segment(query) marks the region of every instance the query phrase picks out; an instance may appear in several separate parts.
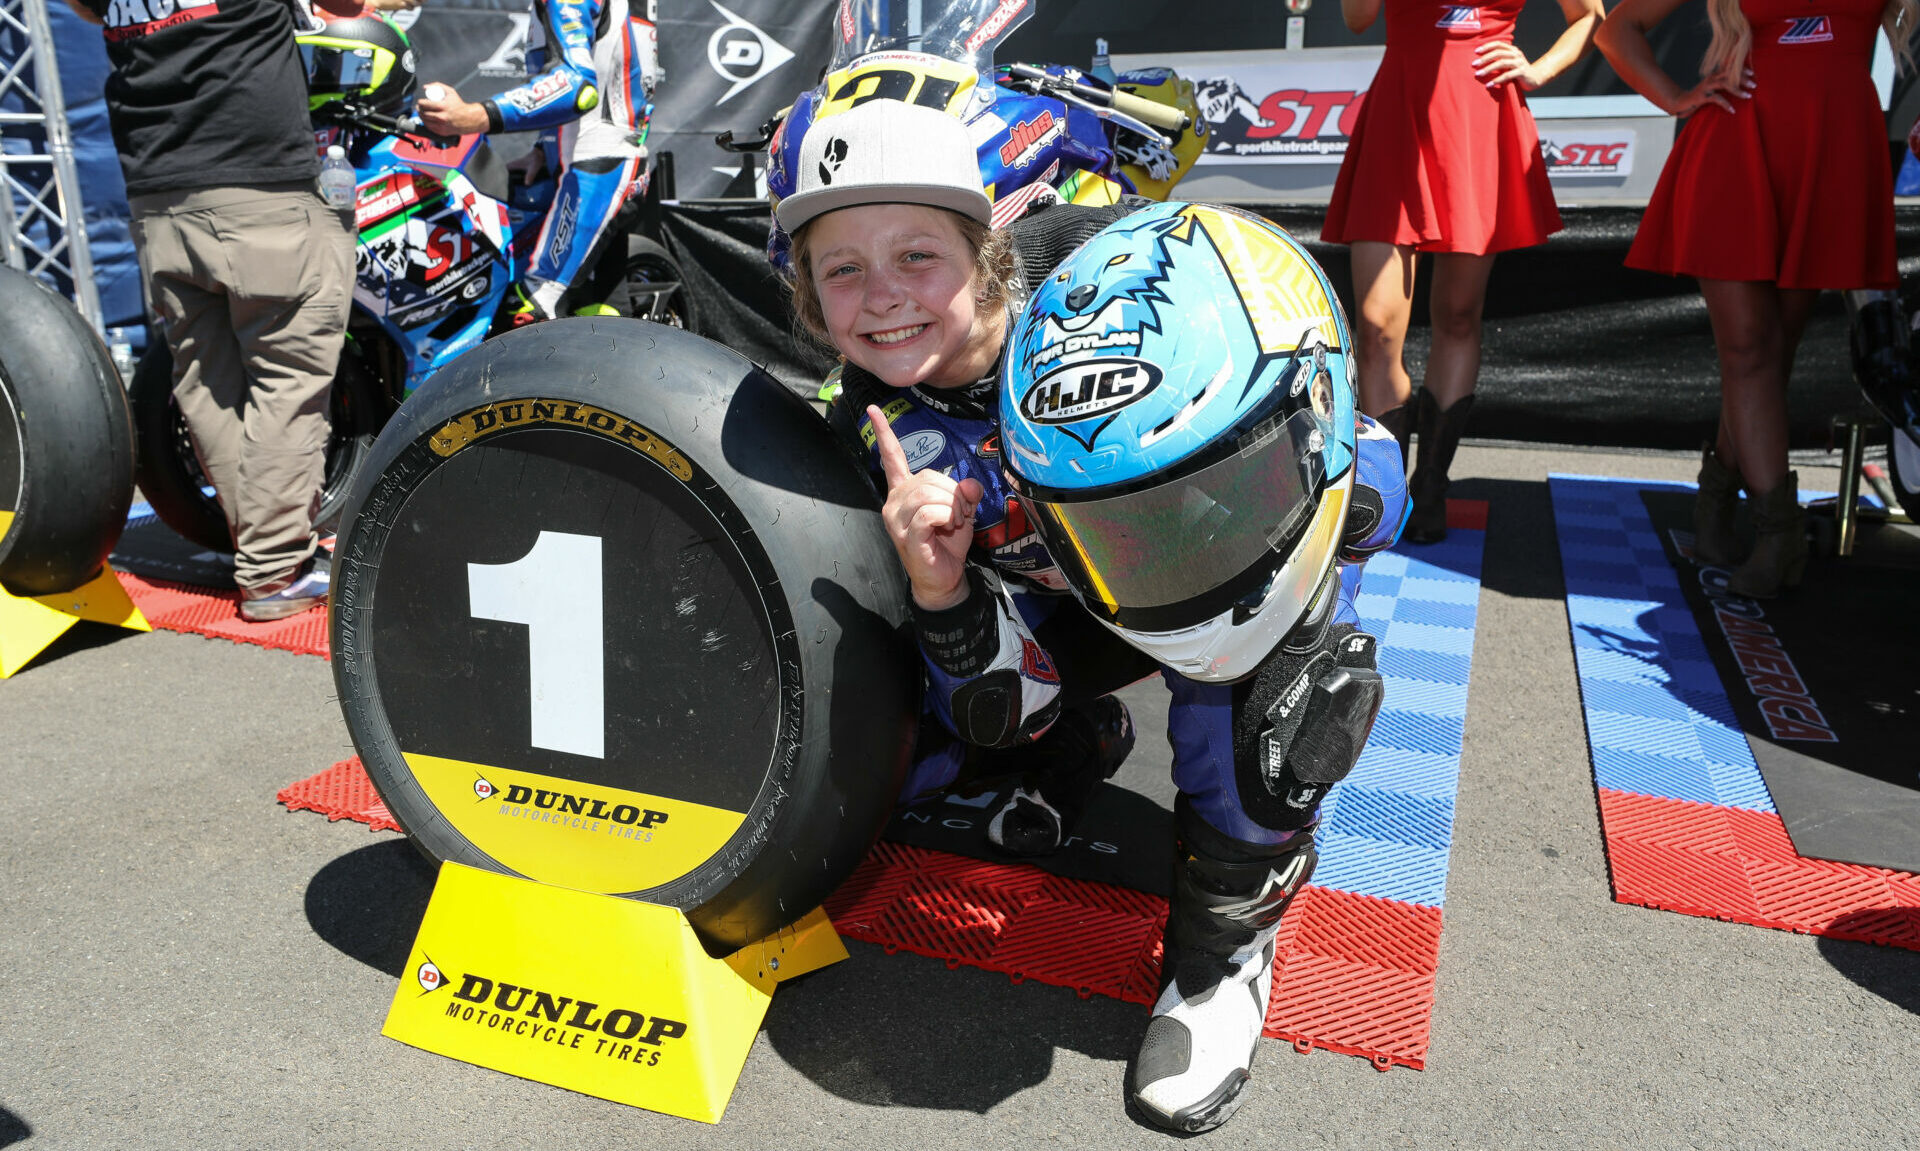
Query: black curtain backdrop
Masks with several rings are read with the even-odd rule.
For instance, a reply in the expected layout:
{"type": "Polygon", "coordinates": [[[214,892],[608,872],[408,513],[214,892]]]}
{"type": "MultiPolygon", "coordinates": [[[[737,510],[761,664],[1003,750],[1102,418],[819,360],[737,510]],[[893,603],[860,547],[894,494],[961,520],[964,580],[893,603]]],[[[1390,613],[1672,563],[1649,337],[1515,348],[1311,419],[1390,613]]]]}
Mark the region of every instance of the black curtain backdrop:
{"type": "MultiPolygon", "coordinates": [[[[1694,448],[1713,431],[1719,410],[1718,374],[1707,313],[1692,280],[1628,270],[1622,262],[1639,219],[1638,209],[1562,209],[1568,227],[1542,246],[1501,254],[1492,275],[1487,303],[1483,361],[1471,435],[1480,438],[1622,447],[1694,448]]],[[[798,392],[812,396],[833,357],[795,334],[785,290],[767,265],[763,249],[770,217],[762,204],[727,201],[690,201],[664,207],[663,240],[682,262],[706,335],[761,363],[798,392]]],[[[1832,418],[1866,407],[1850,373],[1845,308],[1837,293],[1822,295],[1799,351],[1789,398],[1792,443],[1795,448],[1826,448],[1832,418]]],[[[1346,247],[1319,241],[1321,207],[1247,206],[1286,228],[1322,264],[1350,312],[1353,307],[1346,247]]],[[[1428,343],[1426,275],[1423,265],[1406,356],[1416,384],[1422,375],[1428,343]]],[[[1902,272],[1920,272],[1920,208],[1901,207],[1896,215],[1902,272]]]]}

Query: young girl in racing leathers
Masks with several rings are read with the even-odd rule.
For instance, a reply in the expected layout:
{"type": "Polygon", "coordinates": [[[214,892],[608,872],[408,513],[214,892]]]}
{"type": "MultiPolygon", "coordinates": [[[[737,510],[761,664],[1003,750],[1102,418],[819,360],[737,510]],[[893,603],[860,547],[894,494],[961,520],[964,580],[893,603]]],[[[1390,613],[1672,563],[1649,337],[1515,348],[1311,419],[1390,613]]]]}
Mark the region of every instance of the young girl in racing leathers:
{"type": "MultiPolygon", "coordinates": [[[[968,748],[1038,748],[1081,709],[1084,749],[1100,755],[1128,731],[1102,727],[1088,701],[1157,671],[1170,687],[1178,847],[1162,970],[1164,986],[1134,1070],[1130,1097],[1151,1122],[1177,1130],[1205,1130],[1225,1121],[1237,1107],[1265,1016],[1279,917],[1312,872],[1319,801],[1357,758],[1382,696],[1372,637],[1358,631],[1352,604],[1362,558],[1392,542],[1406,516],[1401,460],[1392,437],[1353,411],[1343,318],[1315,272],[1322,325],[1338,339],[1284,360],[1306,374],[1262,397],[1250,377],[1235,394],[1321,410],[1320,431],[1296,442],[1260,423],[1228,459],[1267,460],[1277,442],[1337,465],[1294,507],[1241,505],[1241,523],[1312,523],[1303,537],[1257,528],[1271,577],[1199,632],[1227,638],[1205,668],[1176,670],[1155,638],[1098,620],[1086,609],[1090,554],[1063,570],[1033,507],[1013,496],[1000,422],[999,368],[1015,295],[1051,289],[1084,300],[1050,273],[1068,250],[1140,205],[1088,210],[1058,205],[995,235],[966,128],[939,112],[881,99],[814,123],[802,145],[799,189],[776,207],[781,225],[792,235],[798,316],[848,360],[831,422],[885,485],[884,519],[908,576],[934,716],[948,740],[924,747],[907,798],[952,780],[968,748]]],[[[1160,227],[1169,204],[1140,212],[1160,227]]]]}

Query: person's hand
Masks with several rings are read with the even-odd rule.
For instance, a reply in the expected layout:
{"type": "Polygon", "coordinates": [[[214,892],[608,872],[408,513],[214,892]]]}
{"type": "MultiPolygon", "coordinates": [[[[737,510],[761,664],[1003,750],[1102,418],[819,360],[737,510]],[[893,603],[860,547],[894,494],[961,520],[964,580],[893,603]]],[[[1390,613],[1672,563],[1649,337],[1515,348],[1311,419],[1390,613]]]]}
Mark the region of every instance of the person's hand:
{"type": "Polygon", "coordinates": [[[1497,41],[1481,45],[1476,52],[1473,74],[1491,90],[1504,83],[1515,83],[1524,91],[1531,92],[1545,82],[1537,67],[1511,42],[1497,41]]]}
{"type": "Polygon", "coordinates": [[[416,102],[415,111],[428,132],[441,136],[457,136],[485,132],[490,124],[484,105],[465,101],[450,85],[430,83],[422,86],[420,99],[416,102]]]}
{"type": "Polygon", "coordinates": [[[885,525],[906,572],[915,601],[923,610],[936,611],[954,607],[967,598],[966,559],[972,541],[975,510],[985,491],[973,478],[957,481],[937,470],[912,471],[887,419],[876,405],[866,408],[889,492],[882,510],[885,525]]]}
{"type": "Polygon", "coordinates": [[[1736,87],[1717,74],[1702,79],[1699,84],[1683,93],[1663,110],[1677,118],[1685,118],[1710,103],[1730,113],[1736,111],[1732,99],[1750,100],[1755,86],[1753,71],[1749,68],[1745,72],[1740,85],[1736,87]]]}

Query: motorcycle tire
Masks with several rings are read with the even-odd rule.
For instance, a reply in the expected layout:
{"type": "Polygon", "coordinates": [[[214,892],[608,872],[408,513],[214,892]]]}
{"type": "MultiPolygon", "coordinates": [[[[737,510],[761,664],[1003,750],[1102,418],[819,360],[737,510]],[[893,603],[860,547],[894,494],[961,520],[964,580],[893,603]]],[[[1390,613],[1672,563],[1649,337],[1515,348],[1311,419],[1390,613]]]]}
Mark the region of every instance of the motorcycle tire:
{"type": "Polygon", "coordinates": [[[97,575],[118,539],[133,498],[133,430],[124,387],[104,344],[68,301],[30,275],[0,265],[0,585],[18,595],[48,595],[72,590],[97,575]]]}
{"type": "Polygon", "coordinates": [[[662,245],[644,236],[630,235],[627,239],[627,257],[614,306],[622,315],[651,321],[693,332],[700,331],[693,301],[686,289],[683,273],[677,262],[662,245]]]}
{"type": "MultiPolygon", "coordinates": [[[[157,516],[184,539],[212,551],[231,554],[234,545],[229,525],[206,480],[173,394],[173,360],[167,341],[155,337],[136,366],[130,390],[133,418],[138,434],[137,484],[157,516]]],[[[330,427],[321,504],[315,527],[324,534],[338,523],[353,481],[372,446],[384,416],[383,386],[351,341],[343,349],[329,398],[330,427]]]]}
{"type": "Polygon", "coordinates": [[[576,317],[510,331],[453,361],[426,381],[382,432],[353,495],[333,563],[330,633],[337,691],[358,755],[388,808],[428,857],[682,909],[709,950],[721,955],[781,929],[816,907],[862,860],[893,808],[914,744],[922,677],[907,615],[907,588],[867,478],[803,401],[735,352],[671,327],[624,318],[576,317]]]}
{"type": "Polygon", "coordinates": [[[1888,453],[1888,470],[1892,488],[1902,509],[1910,519],[1920,523],[1920,445],[1915,445],[1899,428],[1891,431],[1891,441],[1888,453]]]}

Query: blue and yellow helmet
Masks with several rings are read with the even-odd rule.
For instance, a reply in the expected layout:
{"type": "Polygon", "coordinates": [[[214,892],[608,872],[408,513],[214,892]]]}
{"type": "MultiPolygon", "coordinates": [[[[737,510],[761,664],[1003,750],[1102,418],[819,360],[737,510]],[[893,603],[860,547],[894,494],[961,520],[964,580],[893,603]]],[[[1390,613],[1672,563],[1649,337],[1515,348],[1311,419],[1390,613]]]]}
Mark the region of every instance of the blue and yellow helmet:
{"type": "Polygon", "coordinates": [[[1129,642],[1190,678],[1226,682],[1250,675],[1295,626],[1333,594],[1331,577],[1352,490],[1355,434],[1354,371],[1346,316],[1320,268],[1283,230],[1255,216],[1222,207],[1167,202],[1132,213],[1087,241],[1035,290],[1017,321],[1004,361],[1000,408],[1007,475],[1083,605],[1129,642]]]}

